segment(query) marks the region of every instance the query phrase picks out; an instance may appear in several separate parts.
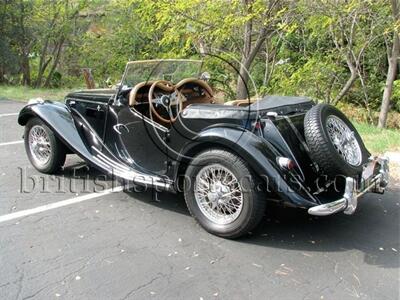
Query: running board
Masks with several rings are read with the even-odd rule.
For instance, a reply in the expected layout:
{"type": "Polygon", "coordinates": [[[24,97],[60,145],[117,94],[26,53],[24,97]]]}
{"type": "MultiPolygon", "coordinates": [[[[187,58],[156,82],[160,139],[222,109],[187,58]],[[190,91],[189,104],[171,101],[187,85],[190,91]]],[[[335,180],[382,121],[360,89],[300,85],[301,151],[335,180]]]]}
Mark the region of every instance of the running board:
{"type": "Polygon", "coordinates": [[[92,156],[96,162],[98,166],[107,171],[107,173],[128,181],[137,184],[150,187],[156,187],[161,188],[167,190],[173,190],[173,185],[172,181],[165,178],[160,177],[147,174],[140,172],[121,163],[112,159],[101,152],[96,148],[92,145],[92,150],[97,153],[92,156]]]}

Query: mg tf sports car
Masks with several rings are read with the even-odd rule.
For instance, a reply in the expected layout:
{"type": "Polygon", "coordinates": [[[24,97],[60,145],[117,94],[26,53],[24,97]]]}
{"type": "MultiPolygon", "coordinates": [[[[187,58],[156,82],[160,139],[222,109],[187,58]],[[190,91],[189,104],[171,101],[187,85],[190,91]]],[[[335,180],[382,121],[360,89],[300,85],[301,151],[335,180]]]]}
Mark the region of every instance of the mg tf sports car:
{"type": "Polygon", "coordinates": [[[351,122],[335,107],[325,104],[317,104],[305,97],[269,96],[252,100],[219,101],[209,83],[210,75],[202,70],[202,62],[194,60],[154,60],[128,62],[121,83],[114,89],[90,90],[74,92],[66,95],[64,103],[39,99],[31,101],[21,110],[18,121],[25,129],[24,137],[26,152],[33,166],[42,173],[55,173],[64,165],[66,154],[74,153],[102,172],[115,176],[134,185],[183,193],[189,211],[202,227],[214,234],[228,238],[238,237],[252,230],[260,221],[271,199],[293,207],[305,208],[310,215],[323,216],[341,212],[352,214],[356,210],[358,198],[366,192],[383,193],[388,183],[388,160],[382,157],[375,157],[370,154],[351,122]]]}

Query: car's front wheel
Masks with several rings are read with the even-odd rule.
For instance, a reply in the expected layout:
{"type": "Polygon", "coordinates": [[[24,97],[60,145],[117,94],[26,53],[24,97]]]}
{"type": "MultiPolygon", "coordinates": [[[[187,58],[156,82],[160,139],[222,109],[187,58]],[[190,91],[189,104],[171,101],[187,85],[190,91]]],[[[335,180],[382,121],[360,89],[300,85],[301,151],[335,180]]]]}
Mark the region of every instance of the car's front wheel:
{"type": "Polygon", "coordinates": [[[43,173],[52,174],[56,173],[64,164],[66,157],[65,147],[61,142],[41,119],[37,118],[32,118],[27,123],[25,127],[24,139],[25,147],[28,157],[33,166],[39,171],[43,173]]]}
{"type": "Polygon", "coordinates": [[[262,198],[263,193],[259,188],[256,177],[247,164],[239,157],[234,154],[224,150],[216,149],[212,149],[203,152],[194,158],[186,171],[185,200],[189,210],[193,217],[197,220],[199,224],[209,232],[216,235],[227,238],[236,238],[248,233],[259,223],[265,211],[266,199],[262,198]]]}

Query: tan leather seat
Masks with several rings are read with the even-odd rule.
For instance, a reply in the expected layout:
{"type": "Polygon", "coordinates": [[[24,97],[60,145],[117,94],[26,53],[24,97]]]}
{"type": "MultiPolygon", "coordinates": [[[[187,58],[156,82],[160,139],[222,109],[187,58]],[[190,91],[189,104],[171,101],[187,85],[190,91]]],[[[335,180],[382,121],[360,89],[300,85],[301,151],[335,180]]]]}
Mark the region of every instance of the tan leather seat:
{"type": "Polygon", "coordinates": [[[204,81],[199,79],[193,78],[185,78],[176,84],[176,88],[178,89],[186,84],[190,83],[194,83],[197,84],[203,88],[204,88],[210,97],[213,97],[214,92],[213,91],[209,85],[204,81]]]}
{"type": "Polygon", "coordinates": [[[129,106],[133,106],[136,105],[136,97],[139,90],[141,88],[145,86],[150,86],[155,82],[153,81],[144,81],[146,82],[142,82],[135,85],[130,92],[129,97],[129,106]]]}
{"type": "Polygon", "coordinates": [[[186,84],[192,83],[197,85],[204,89],[206,95],[192,96],[188,99],[187,99],[183,102],[183,106],[184,108],[189,105],[192,104],[212,104],[216,103],[216,102],[214,98],[214,92],[210,86],[204,81],[200,79],[194,78],[185,78],[176,84],[176,88],[180,90],[182,93],[186,93],[184,88],[186,84]]]}

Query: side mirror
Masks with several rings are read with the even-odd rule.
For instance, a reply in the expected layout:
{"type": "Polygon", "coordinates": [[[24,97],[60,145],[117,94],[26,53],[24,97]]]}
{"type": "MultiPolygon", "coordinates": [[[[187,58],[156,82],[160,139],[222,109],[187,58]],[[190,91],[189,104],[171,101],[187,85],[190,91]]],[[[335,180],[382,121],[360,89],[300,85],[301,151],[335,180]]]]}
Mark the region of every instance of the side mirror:
{"type": "Polygon", "coordinates": [[[206,81],[206,82],[210,80],[211,76],[210,73],[206,72],[203,72],[200,77],[201,80],[206,81]]]}

